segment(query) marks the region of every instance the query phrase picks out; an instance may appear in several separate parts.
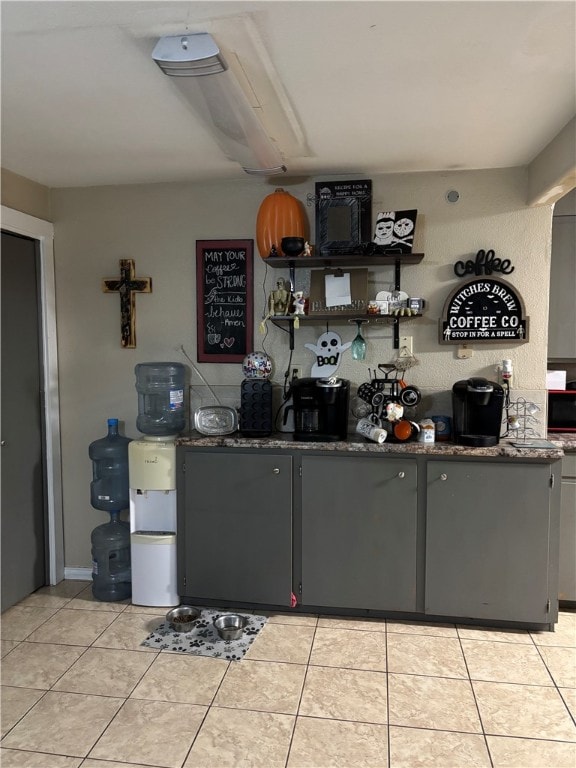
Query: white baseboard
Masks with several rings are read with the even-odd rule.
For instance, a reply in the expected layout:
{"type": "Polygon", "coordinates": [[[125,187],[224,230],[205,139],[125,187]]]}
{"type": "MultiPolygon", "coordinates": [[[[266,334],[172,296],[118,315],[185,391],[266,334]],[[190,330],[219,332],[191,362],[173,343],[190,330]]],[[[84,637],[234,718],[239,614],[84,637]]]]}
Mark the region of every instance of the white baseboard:
{"type": "Polygon", "coordinates": [[[72,568],[64,567],[64,579],[69,580],[92,581],[92,568],[72,568]]]}

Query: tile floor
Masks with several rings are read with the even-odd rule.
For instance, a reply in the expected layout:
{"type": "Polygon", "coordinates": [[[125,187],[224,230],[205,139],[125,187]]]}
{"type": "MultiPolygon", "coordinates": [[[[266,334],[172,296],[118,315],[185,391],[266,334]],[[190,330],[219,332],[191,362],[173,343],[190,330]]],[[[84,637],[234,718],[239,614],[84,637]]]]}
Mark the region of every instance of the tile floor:
{"type": "Polygon", "coordinates": [[[563,612],[555,633],[535,633],[377,620],[358,620],[273,614],[241,662],[155,651],[139,644],[163,618],[165,610],[93,601],[87,583],[66,581],[54,588],[44,588],[9,610],[2,616],[2,736],[0,756],[2,768],[202,768],[329,768],[398,768],[487,766],[529,768],[576,768],[576,612],[563,612]]]}

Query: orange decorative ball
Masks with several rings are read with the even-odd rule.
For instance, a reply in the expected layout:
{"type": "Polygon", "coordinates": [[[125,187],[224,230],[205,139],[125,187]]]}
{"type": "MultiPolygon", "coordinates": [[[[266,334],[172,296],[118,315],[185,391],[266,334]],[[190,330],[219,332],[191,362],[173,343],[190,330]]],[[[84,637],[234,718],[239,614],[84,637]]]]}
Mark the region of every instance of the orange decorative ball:
{"type": "Polygon", "coordinates": [[[270,255],[271,247],[275,246],[277,253],[282,256],[281,245],[282,237],[302,237],[307,239],[307,221],[304,209],[300,201],[280,187],[264,199],[258,211],[256,226],[257,245],[262,258],[266,258],[270,255]]]}

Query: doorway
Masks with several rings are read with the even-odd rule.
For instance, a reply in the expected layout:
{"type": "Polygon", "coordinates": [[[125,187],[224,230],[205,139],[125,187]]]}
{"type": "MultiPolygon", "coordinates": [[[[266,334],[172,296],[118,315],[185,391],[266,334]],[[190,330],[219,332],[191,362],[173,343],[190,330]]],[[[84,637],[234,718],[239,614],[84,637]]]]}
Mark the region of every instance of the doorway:
{"type": "MultiPolygon", "coordinates": [[[[56,584],[64,578],[64,553],[59,406],[57,348],[56,337],[55,293],[53,242],[53,225],[47,221],[1,206],[3,233],[16,236],[35,251],[35,290],[32,299],[37,310],[40,329],[38,340],[38,353],[40,377],[43,384],[39,415],[42,447],[41,475],[42,501],[44,509],[44,543],[38,546],[47,556],[42,583],[56,584]]],[[[7,320],[3,306],[2,343],[3,357],[5,334],[10,332],[19,341],[18,318],[20,313],[12,314],[7,320]]],[[[9,379],[14,378],[17,384],[18,380],[12,369],[4,366],[2,395],[4,400],[5,389],[11,385],[9,379]]],[[[2,476],[4,481],[9,463],[5,444],[2,448],[2,476]]],[[[2,304],[4,304],[4,281],[2,287],[2,304]]],[[[3,412],[3,428],[7,426],[5,417],[3,412]]],[[[3,481],[2,488],[3,498],[5,489],[3,481]]],[[[2,438],[8,442],[3,433],[2,438]]]]}
{"type": "Polygon", "coordinates": [[[1,608],[3,612],[46,583],[46,555],[44,482],[45,472],[42,421],[42,405],[41,332],[38,296],[39,255],[38,242],[31,238],[2,231],[1,238],[1,365],[4,373],[1,396],[2,452],[1,479],[1,608]]]}

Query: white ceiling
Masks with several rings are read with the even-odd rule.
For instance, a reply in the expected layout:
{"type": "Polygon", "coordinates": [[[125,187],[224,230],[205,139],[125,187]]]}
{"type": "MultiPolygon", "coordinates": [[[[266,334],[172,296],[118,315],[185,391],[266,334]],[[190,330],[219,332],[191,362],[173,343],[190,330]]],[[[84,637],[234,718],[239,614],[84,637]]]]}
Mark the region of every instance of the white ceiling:
{"type": "Polygon", "coordinates": [[[366,174],[524,166],[531,162],[576,114],[575,2],[569,1],[455,2],[311,0],[210,1],[32,2],[4,0],[1,5],[2,67],[2,167],[51,187],[242,178],[241,166],[227,159],[170,80],[158,68],[149,56],[160,35],[210,31],[235,67],[239,63],[263,108],[267,128],[282,152],[290,177],[351,173],[366,174]]]}

